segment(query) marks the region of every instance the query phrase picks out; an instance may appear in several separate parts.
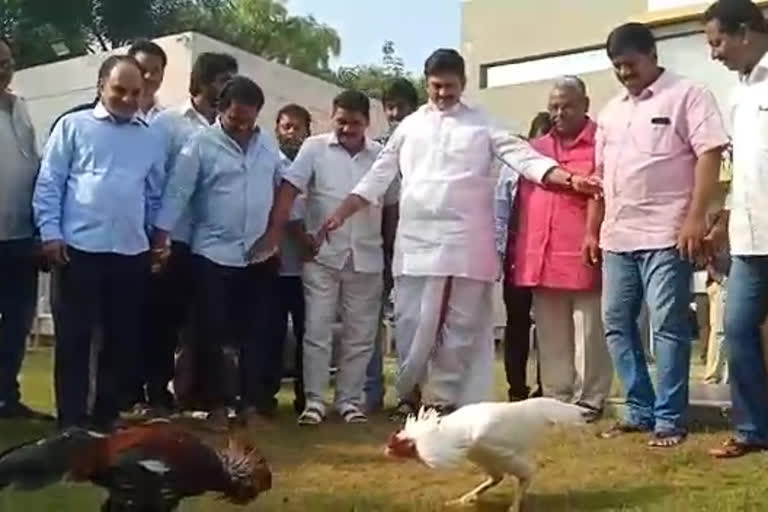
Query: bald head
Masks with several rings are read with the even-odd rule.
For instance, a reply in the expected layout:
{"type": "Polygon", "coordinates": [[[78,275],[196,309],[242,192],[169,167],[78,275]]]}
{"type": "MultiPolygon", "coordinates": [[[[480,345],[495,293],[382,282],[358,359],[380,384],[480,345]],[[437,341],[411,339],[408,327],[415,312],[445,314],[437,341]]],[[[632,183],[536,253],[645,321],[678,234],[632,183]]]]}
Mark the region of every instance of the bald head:
{"type": "Polygon", "coordinates": [[[555,133],[563,138],[572,138],[577,136],[585,126],[587,119],[587,113],[589,109],[589,100],[584,82],[577,76],[566,76],[558,79],[555,83],[549,97],[548,110],[552,120],[555,133]]]}

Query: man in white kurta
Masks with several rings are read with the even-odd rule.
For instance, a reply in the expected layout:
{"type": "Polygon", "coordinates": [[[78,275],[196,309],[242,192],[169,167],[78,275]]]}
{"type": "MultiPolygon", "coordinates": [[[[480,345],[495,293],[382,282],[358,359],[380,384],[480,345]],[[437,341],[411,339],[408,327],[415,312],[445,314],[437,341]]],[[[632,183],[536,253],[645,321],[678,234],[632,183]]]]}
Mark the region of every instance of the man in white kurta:
{"type": "Polygon", "coordinates": [[[499,262],[495,246],[493,207],[495,178],[492,173],[494,159],[500,159],[532,181],[570,188],[578,192],[595,193],[600,189],[594,181],[578,177],[558,168],[556,162],[533,151],[525,141],[493,126],[485,114],[460,100],[465,82],[463,58],[453,50],[437,50],[424,65],[430,102],[402,121],[371,169],[324,225],[327,231],[337,230],[352,213],[370,204],[378,204],[392,181],[401,173],[400,219],[394,253],[396,339],[399,351],[407,353],[400,369],[398,389],[401,396],[407,396],[420,386],[424,403],[446,409],[491,398],[493,370],[492,301],[493,284],[499,274],[499,262]]]}

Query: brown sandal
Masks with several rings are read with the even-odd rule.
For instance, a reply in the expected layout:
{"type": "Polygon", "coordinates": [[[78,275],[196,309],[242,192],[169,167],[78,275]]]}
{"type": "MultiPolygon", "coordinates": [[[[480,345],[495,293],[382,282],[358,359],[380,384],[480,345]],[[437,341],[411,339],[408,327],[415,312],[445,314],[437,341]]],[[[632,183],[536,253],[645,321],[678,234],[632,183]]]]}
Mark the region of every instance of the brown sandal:
{"type": "Polygon", "coordinates": [[[738,458],[748,454],[768,450],[768,446],[757,444],[751,444],[745,443],[734,438],[728,438],[720,448],[710,449],[709,454],[716,458],[738,458]]]}
{"type": "Polygon", "coordinates": [[[658,432],[653,434],[651,438],[647,443],[649,447],[658,448],[670,448],[675,447],[683,443],[688,436],[685,432],[674,431],[670,432],[658,432]]]}

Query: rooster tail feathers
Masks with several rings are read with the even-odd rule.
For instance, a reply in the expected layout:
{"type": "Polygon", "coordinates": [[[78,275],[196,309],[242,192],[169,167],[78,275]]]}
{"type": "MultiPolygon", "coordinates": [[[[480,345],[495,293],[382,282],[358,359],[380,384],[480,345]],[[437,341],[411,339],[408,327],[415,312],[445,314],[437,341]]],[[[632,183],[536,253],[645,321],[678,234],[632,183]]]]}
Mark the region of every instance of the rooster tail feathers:
{"type": "Polygon", "coordinates": [[[99,434],[80,429],[70,429],[49,438],[32,441],[13,447],[0,454],[0,490],[10,485],[25,490],[33,490],[41,488],[61,480],[70,472],[74,455],[83,450],[88,448],[93,441],[105,437],[99,434]]]}

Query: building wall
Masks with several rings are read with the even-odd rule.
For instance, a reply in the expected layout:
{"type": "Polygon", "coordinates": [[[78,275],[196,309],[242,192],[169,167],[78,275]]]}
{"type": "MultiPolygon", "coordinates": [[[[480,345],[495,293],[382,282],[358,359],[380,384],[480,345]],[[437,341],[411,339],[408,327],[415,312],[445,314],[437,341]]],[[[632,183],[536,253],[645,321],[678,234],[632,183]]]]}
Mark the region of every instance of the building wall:
{"type": "MultiPolygon", "coordinates": [[[[305,106],[314,115],[313,130],[317,132],[329,129],[332,98],[341,91],[336,85],[280,65],[195,32],[165,36],[155,40],[166,52],[169,60],[163,85],[158,94],[160,104],[167,106],[174,106],[182,103],[188,96],[189,74],[196,55],[208,51],[229,53],[239,60],[240,73],[254,79],[264,89],[266,102],[260,117],[260,124],[266,128],[273,129],[276,112],[286,103],[294,102],[305,106]]],[[[46,140],[51,124],[60,113],[75,105],[91,100],[95,95],[98,68],[107,54],[89,55],[26,69],[16,73],[12,85],[13,89],[27,99],[41,146],[46,140]]],[[[377,136],[387,129],[380,102],[374,101],[371,106],[372,121],[370,134],[377,136]]],[[[124,53],[126,48],[119,48],[114,53],[124,53]]]]}
{"type": "Polygon", "coordinates": [[[482,105],[503,124],[517,126],[520,132],[527,131],[528,122],[538,112],[545,109],[548,94],[556,77],[565,74],[577,74],[585,80],[591,99],[591,112],[594,116],[610,98],[621,90],[613,75],[610,63],[604,52],[604,41],[612,28],[633,19],[652,22],[656,33],[661,64],[672,71],[690,78],[709,87],[717,98],[722,110],[726,112],[729,91],[737,81],[735,75],[711,60],[700,22],[691,18],[693,13],[699,12],[706,4],[681,0],[662,0],[648,3],[644,0],[590,0],[579,2],[563,0],[539,0],[535,2],[506,2],[502,0],[465,0],[463,11],[463,46],[470,76],[467,89],[469,99],[482,105]],[[555,30],[550,30],[551,23],[542,23],[548,13],[556,13],[558,24],[555,30]],[[674,14],[677,19],[665,22],[665,13],[674,14]],[[668,11],[650,12],[671,7],[677,7],[668,11]],[[547,30],[548,37],[541,37],[541,30],[547,30]],[[678,7],[694,3],[694,7],[678,7]]]}

